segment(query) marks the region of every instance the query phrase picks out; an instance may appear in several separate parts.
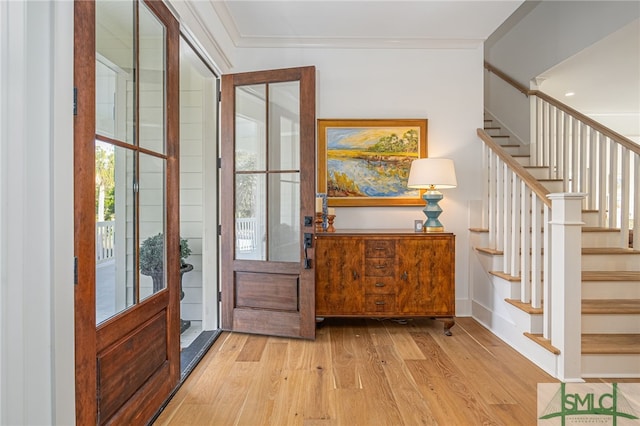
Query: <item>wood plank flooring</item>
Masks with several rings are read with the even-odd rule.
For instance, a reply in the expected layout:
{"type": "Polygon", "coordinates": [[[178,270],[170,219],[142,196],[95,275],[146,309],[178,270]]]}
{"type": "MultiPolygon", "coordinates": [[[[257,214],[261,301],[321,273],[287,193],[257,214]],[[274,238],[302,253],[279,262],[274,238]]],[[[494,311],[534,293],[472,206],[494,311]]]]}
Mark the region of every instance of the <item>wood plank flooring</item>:
{"type": "Polygon", "coordinates": [[[429,424],[452,425],[536,425],[537,383],[558,382],[531,363],[471,318],[458,318],[451,337],[444,336],[442,322],[426,319],[409,320],[405,325],[391,320],[359,319],[328,319],[318,331],[316,342],[232,333],[223,333],[157,419],[155,425],[421,425],[429,424]]]}

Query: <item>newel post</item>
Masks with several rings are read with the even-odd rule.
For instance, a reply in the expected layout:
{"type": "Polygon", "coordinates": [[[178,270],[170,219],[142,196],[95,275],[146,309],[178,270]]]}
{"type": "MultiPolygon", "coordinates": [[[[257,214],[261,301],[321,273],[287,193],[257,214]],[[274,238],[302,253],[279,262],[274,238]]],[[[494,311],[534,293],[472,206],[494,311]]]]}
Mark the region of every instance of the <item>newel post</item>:
{"type": "Polygon", "coordinates": [[[581,245],[582,239],[581,235],[583,223],[581,214],[583,201],[587,194],[581,193],[554,193],[547,196],[552,201],[551,234],[551,296],[546,298],[545,304],[550,303],[551,325],[551,344],[560,350],[557,368],[557,378],[564,382],[582,382],[581,373],[581,245]]]}

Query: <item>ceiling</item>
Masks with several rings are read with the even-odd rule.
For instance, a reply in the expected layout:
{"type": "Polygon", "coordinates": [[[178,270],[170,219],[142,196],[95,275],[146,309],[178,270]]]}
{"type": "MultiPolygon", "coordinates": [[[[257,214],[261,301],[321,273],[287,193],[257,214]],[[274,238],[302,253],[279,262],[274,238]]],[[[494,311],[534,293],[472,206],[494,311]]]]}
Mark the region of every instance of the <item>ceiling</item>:
{"type": "Polygon", "coordinates": [[[498,1],[476,0],[465,1],[439,0],[285,0],[213,0],[212,4],[235,45],[239,47],[273,47],[294,46],[339,48],[360,47],[364,48],[413,47],[456,48],[477,47],[514,11],[519,7],[523,0],[502,0],[498,1]]]}
{"type": "Polygon", "coordinates": [[[542,82],[540,87],[542,91],[634,141],[640,144],[640,18],[636,20],[580,52],[541,74],[542,82]]]}
{"type": "MultiPolygon", "coordinates": [[[[477,48],[522,4],[524,0],[471,0],[467,1],[451,0],[251,0],[209,0],[235,46],[240,47],[307,47],[330,48],[477,48]]],[[[637,21],[556,66],[543,74],[542,90],[640,144],[640,25],[637,21]],[[571,97],[564,96],[566,92],[576,93],[571,97]]]]}

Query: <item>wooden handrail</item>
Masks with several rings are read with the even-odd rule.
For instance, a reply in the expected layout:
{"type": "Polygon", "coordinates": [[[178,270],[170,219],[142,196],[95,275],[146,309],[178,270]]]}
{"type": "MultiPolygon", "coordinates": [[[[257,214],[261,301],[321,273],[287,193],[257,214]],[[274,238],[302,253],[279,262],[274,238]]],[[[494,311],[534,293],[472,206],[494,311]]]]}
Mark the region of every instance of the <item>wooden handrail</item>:
{"type": "Polygon", "coordinates": [[[522,93],[526,96],[530,96],[530,90],[526,87],[509,76],[497,68],[485,61],[484,64],[485,69],[490,72],[493,73],[500,78],[522,93]]]}
{"type": "Polygon", "coordinates": [[[550,192],[518,162],[501,147],[498,143],[494,141],[492,137],[486,133],[484,129],[477,128],[477,135],[499,156],[501,160],[511,168],[531,189],[542,201],[546,206],[551,207],[551,201],[547,196],[550,192]]]}
{"type": "Polygon", "coordinates": [[[497,76],[516,89],[527,96],[536,96],[543,99],[557,108],[570,115],[576,119],[588,125],[597,131],[613,140],[636,154],[640,155],[640,146],[624,136],[594,120],[565,104],[545,93],[539,90],[532,90],[528,89],[523,85],[507,75],[502,71],[485,61],[484,66],[488,71],[493,73],[497,76]]]}

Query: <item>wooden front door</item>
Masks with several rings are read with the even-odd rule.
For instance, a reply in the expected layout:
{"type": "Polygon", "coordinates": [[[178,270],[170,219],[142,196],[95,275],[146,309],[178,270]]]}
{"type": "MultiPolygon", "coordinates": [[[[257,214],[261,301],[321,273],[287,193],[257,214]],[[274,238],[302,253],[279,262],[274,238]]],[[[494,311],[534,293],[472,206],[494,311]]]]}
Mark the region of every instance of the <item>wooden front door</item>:
{"type": "Polygon", "coordinates": [[[75,253],[77,260],[77,278],[75,298],[76,384],[76,424],[147,424],[178,383],[180,372],[179,311],[179,276],[180,254],[178,192],[178,111],[179,25],[162,1],[75,1],[75,39],[74,84],[77,90],[76,115],[74,124],[75,212],[75,253]]]}
{"type": "Polygon", "coordinates": [[[305,67],[227,75],[222,76],[222,162],[221,208],[222,224],[222,327],[229,330],[261,334],[309,338],[315,338],[315,289],[313,256],[315,195],[315,67],[305,67]]]}

